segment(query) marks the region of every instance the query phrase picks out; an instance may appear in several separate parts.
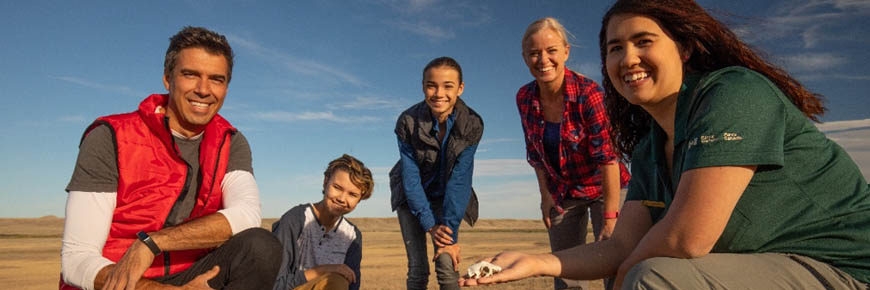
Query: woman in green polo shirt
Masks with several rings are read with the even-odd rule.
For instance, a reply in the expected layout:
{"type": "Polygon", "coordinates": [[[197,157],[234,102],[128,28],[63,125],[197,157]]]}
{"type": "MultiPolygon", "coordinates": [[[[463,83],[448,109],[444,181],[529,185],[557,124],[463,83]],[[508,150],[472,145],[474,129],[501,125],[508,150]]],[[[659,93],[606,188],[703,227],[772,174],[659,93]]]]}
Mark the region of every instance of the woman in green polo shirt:
{"type": "Polygon", "coordinates": [[[610,240],[543,255],[504,253],[487,260],[506,269],[491,278],[462,281],[466,285],[484,284],[544,275],[590,280],[612,275],[626,289],[867,289],[870,281],[870,188],[860,171],[843,149],[820,133],[812,123],[824,111],[818,95],[808,92],[798,81],[754,53],[728,29],[691,0],[648,1],[628,0],[617,1],[604,16],[599,40],[604,73],[605,100],[613,127],[612,136],[617,147],[632,158],[632,178],[622,215],[610,240]],[[584,257],[581,264],[575,257],[584,257]]]}

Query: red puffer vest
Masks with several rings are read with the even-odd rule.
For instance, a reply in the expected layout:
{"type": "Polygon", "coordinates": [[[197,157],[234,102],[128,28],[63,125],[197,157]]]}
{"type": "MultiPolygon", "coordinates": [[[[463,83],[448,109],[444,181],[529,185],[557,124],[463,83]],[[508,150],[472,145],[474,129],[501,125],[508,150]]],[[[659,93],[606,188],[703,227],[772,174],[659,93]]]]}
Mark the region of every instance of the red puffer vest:
{"type": "MultiPolygon", "coordinates": [[[[119,175],[116,204],[108,237],[102,252],[104,257],[117,262],[136,239],[136,233],[140,231],[151,232],[162,229],[169,213],[181,192],[189,186],[187,178],[198,178],[188,174],[188,165],[180,156],[163,113],[156,113],[159,107],[165,107],[168,101],[168,95],[154,94],[143,100],[136,112],[100,117],[88,128],[85,134],[98,125],[108,124],[113,131],[118,163],[119,175]]],[[[232,125],[218,114],[204,128],[199,157],[201,180],[194,207],[186,221],[214,213],[223,207],[221,185],[229,160],[230,136],[237,131],[232,125]]],[[[211,249],[164,252],[156,257],[142,277],[149,278],[176,273],[187,269],[195,261],[208,253],[211,249]]],[[[64,283],[61,278],[60,289],[78,289],[64,283]]]]}

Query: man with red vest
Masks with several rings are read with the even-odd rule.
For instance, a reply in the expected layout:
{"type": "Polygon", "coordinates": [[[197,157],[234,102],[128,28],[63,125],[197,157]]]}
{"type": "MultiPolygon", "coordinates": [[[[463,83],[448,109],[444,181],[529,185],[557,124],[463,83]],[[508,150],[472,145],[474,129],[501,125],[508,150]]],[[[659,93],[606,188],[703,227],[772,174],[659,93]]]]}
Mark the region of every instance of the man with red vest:
{"type": "Polygon", "coordinates": [[[217,113],[222,106],[232,74],[233,52],[224,36],[203,28],[187,27],[171,38],[165,59],[163,82],[169,94],[154,94],[143,100],[135,112],[100,117],[85,130],[73,175],[66,189],[69,193],[62,246],[60,289],[158,289],[183,287],[194,289],[271,289],[280,266],[282,245],[267,231],[261,228],[259,192],[253,176],[250,148],[244,136],[217,113]]]}

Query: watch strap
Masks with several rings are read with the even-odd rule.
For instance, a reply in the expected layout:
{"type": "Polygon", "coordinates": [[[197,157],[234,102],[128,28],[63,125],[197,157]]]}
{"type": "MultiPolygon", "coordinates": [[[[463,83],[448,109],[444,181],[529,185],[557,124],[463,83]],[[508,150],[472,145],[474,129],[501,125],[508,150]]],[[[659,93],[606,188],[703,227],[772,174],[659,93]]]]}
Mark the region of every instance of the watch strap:
{"type": "Polygon", "coordinates": [[[162,251],[148,234],[143,231],[139,231],[137,234],[138,240],[139,240],[145,244],[151,251],[155,256],[159,255],[162,251]]]}

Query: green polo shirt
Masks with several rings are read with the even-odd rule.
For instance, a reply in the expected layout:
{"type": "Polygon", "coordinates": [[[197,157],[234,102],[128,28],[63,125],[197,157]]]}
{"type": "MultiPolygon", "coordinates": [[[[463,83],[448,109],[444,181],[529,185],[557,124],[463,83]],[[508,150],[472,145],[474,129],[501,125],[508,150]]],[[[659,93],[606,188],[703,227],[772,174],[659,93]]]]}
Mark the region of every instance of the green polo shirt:
{"type": "Polygon", "coordinates": [[[668,175],[662,146],[666,139],[664,131],[654,122],[650,131],[638,144],[633,152],[631,180],[627,200],[640,200],[650,210],[652,221],[657,222],[663,218],[671,204],[683,172],[699,167],[754,165],[759,167],[738,202],[723,232],[711,252],[721,253],[753,253],[772,252],[804,255],[833,265],[863,282],[870,282],[870,188],[857,166],[841,147],[824,136],[790,101],[775,85],[762,75],[743,67],[729,67],[704,75],[687,75],[678,98],[675,120],[673,167],[668,175]]]}

